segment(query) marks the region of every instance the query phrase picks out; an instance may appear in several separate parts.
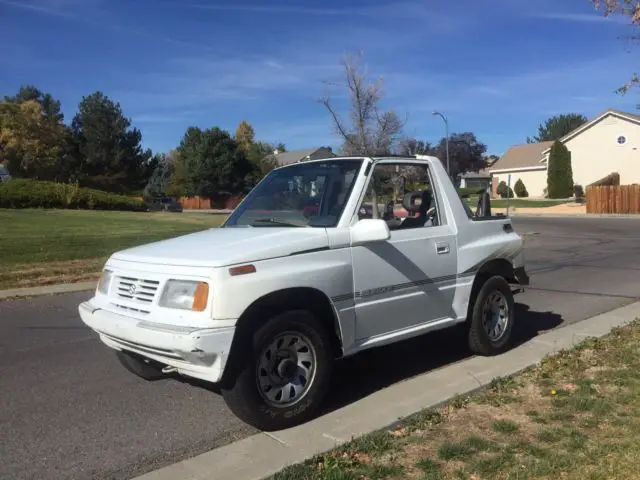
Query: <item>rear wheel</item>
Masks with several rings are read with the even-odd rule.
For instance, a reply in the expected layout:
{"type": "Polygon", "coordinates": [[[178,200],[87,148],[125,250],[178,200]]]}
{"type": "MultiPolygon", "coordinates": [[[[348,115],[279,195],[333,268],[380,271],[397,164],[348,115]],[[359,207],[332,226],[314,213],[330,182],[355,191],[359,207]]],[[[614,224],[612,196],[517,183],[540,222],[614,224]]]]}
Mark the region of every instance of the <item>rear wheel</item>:
{"type": "Polygon", "coordinates": [[[239,354],[235,365],[229,366],[236,371],[235,378],[221,386],[225,402],[234,414],[246,423],[262,430],[268,431],[288,428],[307,421],[317,410],[328,390],[333,364],[332,350],[329,338],[323,326],[309,311],[290,311],[271,318],[252,337],[250,346],[239,354]]]}
{"type": "Polygon", "coordinates": [[[468,336],[469,346],[474,353],[487,356],[494,355],[504,352],[510,346],[514,323],[515,313],[513,293],[507,281],[502,276],[494,276],[487,279],[478,292],[470,318],[468,336]]]}
{"type": "Polygon", "coordinates": [[[167,376],[161,372],[164,365],[136,354],[117,350],[116,355],[121,364],[130,372],[148,381],[156,381],[167,376]]]}

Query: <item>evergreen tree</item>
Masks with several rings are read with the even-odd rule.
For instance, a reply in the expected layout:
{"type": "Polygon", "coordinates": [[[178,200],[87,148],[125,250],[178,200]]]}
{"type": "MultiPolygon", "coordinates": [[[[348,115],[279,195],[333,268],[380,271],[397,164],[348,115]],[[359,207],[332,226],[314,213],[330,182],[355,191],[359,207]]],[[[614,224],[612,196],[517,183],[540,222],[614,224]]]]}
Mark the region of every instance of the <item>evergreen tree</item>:
{"type": "Polygon", "coordinates": [[[132,128],[130,119],[124,116],[119,104],[100,92],[96,92],[82,99],[79,109],[72,122],[72,128],[77,150],[80,183],[85,185],[108,191],[129,192],[143,189],[151,175],[155,166],[151,160],[151,150],[143,150],[141,143],[142,139],[141,132],[136,128],[132,128]]]}
{"type": "Polygon", "coordinates": [[[548,198],[567,198],[573,196],[573,181],[571,159],[571,154],[564,144],[556,140],[551,148],[548,162],[547,173],[548,198]]]}
{"type": "Polygon", "coordinates": [[[519,178],[516,182],[514,186],[514,190],[516,195],[519,197],[528,197],[528,191],[527,191],[525,186],[521,179],[519,178]]]}

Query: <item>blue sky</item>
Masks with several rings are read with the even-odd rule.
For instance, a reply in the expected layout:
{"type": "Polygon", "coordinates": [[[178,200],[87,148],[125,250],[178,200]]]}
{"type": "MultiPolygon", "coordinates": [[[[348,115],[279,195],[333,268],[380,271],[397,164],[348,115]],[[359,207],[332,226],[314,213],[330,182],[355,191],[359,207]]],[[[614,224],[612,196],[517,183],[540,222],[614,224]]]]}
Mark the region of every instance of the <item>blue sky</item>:
{"type": "MultiPolygon", "coordinates": [[[[451,132],[472,131],[496,154],[536,133],[537,125],[553,114],[574,111],[591,117],[610,106],[631,112],[640,101],[636,92],[621,96],[613,92],[634,73],[639,53],[620,38],[631,32],[621,20],[601,18],[587,0],[458,0],[454,1],[308,0],[235,0],[0,0],[0,30],[2,34],[0,95],[14,94],[22,83],[33,83],[62,101],[66,120],[70,123],[81,97],[99,89],[120,103],[125,112],[142,131],[145,145],[156,151],[166,151],[177,146],[187,126],[219,126],[233,132],[240,119],[249,120],[261,140],[285,143],[289,149],[323,145],[340,146],[327,113],[317,101],[326,90],[323,81],[340,81],[343,54],[361,49],[370,75],[384,77],[384,105],[407,117],[406,134],[432,142],[443,136],[443,123],[430,113],[437,109],[448,115],[451,132]]],[[[338,106],[342,105],[341,90],[331,89],[338,106]]]]}

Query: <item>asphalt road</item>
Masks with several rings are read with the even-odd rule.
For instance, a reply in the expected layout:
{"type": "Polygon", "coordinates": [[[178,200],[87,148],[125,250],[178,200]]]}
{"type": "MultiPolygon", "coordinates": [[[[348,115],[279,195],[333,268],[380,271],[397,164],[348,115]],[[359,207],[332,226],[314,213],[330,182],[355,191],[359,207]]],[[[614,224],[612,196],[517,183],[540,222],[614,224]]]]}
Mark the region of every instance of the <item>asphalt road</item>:
{"type": "MultiPolygon", "coordinates": [[[[51,479],[128,478],[249,435],[254,431],[240,422],[228,410],[219,396],[205,387],[171,379],[149,384],[129,374],[120,366],[115,357],[80,321],[76,312],[77,304],[90,295],[85,293],[0,302],[0,479],[51,479]]],[[[518,297],[518,340],[524,341],[543,331],[587,318],[635,301],[640,297],[640,221],[608,218],[588,219],[515,218],[514,223],[519,232],[526,235],[527,268],[534,286],[518,297]]],[[[397,345],[367,352],[343,363],[334,381],[335,387],[328,401],[328,408],[336,408],[404,379],[464,359],[468,354],[451,332],[442,332],[397,345]]]]}

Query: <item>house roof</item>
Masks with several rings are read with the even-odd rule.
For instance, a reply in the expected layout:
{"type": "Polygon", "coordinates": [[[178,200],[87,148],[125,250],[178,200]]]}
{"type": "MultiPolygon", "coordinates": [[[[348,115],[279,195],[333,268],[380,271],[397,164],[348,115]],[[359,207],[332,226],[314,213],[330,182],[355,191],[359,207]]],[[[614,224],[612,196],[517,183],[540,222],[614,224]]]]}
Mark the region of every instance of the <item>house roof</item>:
{"type": "Polygon", "coordinates": [[[543,157],[543,152],[550,148],[553,143],[552,141],[517,145],[512,147],[498,160],[487,170],[490,172],[501,170],[515,170],[525,168],[540,167],[540,161],[543,157]]]}
{"type": "MultiPolygon", "coordinates": [[[[319,150],[327,147],[314,147],[312,148],[302,149],[298,150],[283,152],[275,154],[268,155],[268,157],[275,157],[276,162],[280,166],[288,165],[300,161],[304,161],[305,158],[310,156],[319,150]]],[[[332,154],[328,156],[332,156],[332,154]]]]}
{"type": "Polygon", "coordinates": [[[473,171],[470,171],[459,174],[460,178],[470,179],[471,178],[488,178],[490,177],[490,173],[483,169],[477,172],[473,171]]]}
{"type": "MultiPolygon", "coordinates": [[[[609,108],[592,119],[558,140],[563,143],[578,135],[596,124],[605,118],[611,115],[636,123],[640,123],[640,115],[630,113],[611,108],[609,108]]],[[[550,145],[543,153],[546,154],[550,149],[550,145]]]]}

